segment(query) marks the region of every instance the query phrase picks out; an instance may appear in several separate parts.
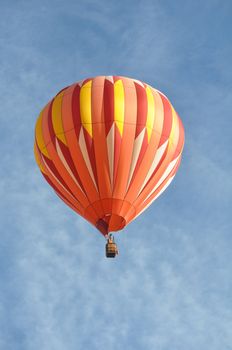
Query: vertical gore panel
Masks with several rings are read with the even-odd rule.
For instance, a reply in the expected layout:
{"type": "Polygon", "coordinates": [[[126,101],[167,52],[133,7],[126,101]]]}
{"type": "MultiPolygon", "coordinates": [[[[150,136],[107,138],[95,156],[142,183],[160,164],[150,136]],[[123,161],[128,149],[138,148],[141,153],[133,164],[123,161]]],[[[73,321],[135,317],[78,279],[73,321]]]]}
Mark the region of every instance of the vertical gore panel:
{"type": "Polygon", "coordinates": [[[82,125],[92,138],[92,128],[91,109],[91,94],[92,82],[91,80],[81,86],[80,97],[80,112],[82,125]]]}
{"type": "Polygon", "coordinates": [[[113,83],[106,79],[105,81],[104,88],[104,118],[106,130],[106,135],[108,135],[108,133],[110,130],[114,121],[114,87],[113,83]]]}
{"type": "Polygon", "coordinates": [[[111,197],[112,193],[111,188],[109,170],[109,164],[107,152],[107,145],[106,134],[104,124],[104,89],[105,81],[104,77],[98,77],[93,80],[92,89],[92,109],[93,131],[93,137],[96,169],[97,173],[99,194],[100,198],[107,198],[111,197]]]}
{"type": "Polygon", "coordinates": [[[133,152],[134,139],[135,137],[136,125],[135,121],[137,117],[137,106],[136,102],[137,98],[136,96],[136,92],[133,81],[129,80],[123,81],[124,87],[125,110],[124,113],[124,124],[119,159],[113,195],[116,198],[122,199],[125,198],[126,193],[131,161],[133,152]]]}

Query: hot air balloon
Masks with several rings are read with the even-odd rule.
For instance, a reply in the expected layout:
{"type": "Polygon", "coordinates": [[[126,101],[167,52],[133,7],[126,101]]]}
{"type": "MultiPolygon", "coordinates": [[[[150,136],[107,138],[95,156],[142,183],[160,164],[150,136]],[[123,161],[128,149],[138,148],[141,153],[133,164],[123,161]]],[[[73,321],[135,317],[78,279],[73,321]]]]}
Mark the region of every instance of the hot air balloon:
{"type": "Polygon", "coordinates": [[[34,151],[36,161],[47,182],[52,186],[56,193],[66,204],[92,224],[108,239],[107,245],[115,243],[108,233],[121,230],[140,214],[166,189],[173,179],[180,164],[184,141],[184,129],[180,118],[170,102],[164,94],[145,83],[134,79],[118,76],[99,76],[78,82],[61,90],[42,110],[36,122],[34,151]]]}

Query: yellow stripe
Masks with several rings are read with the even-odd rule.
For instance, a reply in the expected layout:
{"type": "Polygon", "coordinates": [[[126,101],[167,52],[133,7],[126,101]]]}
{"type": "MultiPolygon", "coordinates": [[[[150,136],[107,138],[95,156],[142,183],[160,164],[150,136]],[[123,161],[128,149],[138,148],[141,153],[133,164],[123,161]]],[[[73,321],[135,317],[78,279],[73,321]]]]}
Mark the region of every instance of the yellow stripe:
{"type": "Polygon", "coordinates": [[[148,137],[148,142],[150,139],[151,135],[154,124],[155,114],[155,108],[154,97],[150,88],[147,85],[146,89],[147,101],[148,107],[147,114],[147,118],[146,125],[148,137]]]}
{"type": "Polygon", "coordinates": [[[80,94],[80,109],[81,121],[83,126],[87,131],[92,138],[92,127],[91,108],[91,93],[92,81],[88,81],[86,84],[81,87],[80,94]]]}
{"type": "Polygon", "coordinates": [[[47,151],[43,136],[42,125],[43,110],[42,110],[37,120],[36,124],[35,133],[37,144],[41,152],[45,155],[50,159],[50,157],[47,151]]]}
{"type": "Polygon", "coordinates": [[[61,140],[66,146],[67,144],[64,132],[62,120],[62,101],[64,93],[64,91],[63,90],[60,94],[55,97],[53,102],[52,109],[52,122],[55,133],[57,137],[60,141],[61,140]]]}
{"type": "Polygon", "coordinates": [[[122,137],[124,122],[124,103],[125,105],[124,96],[124,89],[123,85],[122,80],[118,80],[114,85],[114,119],[117,126],[122,137]]]}
{"type": "Polygon", "coordinates": [[[36,162],[42,172],[46,174],[46,172],[42,165],[42,164],[39,157],[38,152],[36,145],[35,143],[34,145],[34,154],[36,162]]]}

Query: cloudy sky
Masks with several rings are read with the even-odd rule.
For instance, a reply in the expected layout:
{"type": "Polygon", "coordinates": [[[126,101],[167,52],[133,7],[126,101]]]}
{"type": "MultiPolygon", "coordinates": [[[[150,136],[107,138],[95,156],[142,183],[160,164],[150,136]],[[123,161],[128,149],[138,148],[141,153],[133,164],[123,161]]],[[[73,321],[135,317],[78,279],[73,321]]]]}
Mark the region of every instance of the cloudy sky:
{"type": "Polygon", "coordinates": [[[47,1],[0,0],[0,90],[1,120],[0,215],[1,226],[0,249],[0,349],[7,350],[98,350],[145,349],[168,350],[226,350],[232,348],[232,201],[232,121],[231,114],[232,88],[231,1],[155,1],[111,1],[107,0],[47,1]],[[145,213],[126,228],[117,238],[121,255],[112,261],[104,257],[104,239],[97,231],[63,204],[43,179],[34,161],[33,152],[34,127],[39,111],[60,89],[83,78],[98,75],[124,75],[144,81],[165,93],[169,98],[181,117],[185,126],[186,142],[181,167],[171,186],[145,213]]]}

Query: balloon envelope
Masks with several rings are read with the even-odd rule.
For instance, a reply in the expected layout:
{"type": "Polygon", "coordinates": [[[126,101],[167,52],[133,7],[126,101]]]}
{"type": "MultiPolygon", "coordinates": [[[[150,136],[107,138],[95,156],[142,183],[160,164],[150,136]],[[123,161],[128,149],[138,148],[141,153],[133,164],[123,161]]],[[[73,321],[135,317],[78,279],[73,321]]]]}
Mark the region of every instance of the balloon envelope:
{"type": "Polygon", "coordinates": [[[62,200],[76,212],[94,225],[104,235],[111,231],[117,231],[122,229],[150,205],[167,187],[175,176],[181,160],[181,155],[184,143],[184,131],[181,120],[165,95],[145,83],[133,79],[117,76],[98,76],[74,84],[61,90],[44,108],[41,112],[36,123],[34,152],[37,163],[44,177],[62,200]]]}

